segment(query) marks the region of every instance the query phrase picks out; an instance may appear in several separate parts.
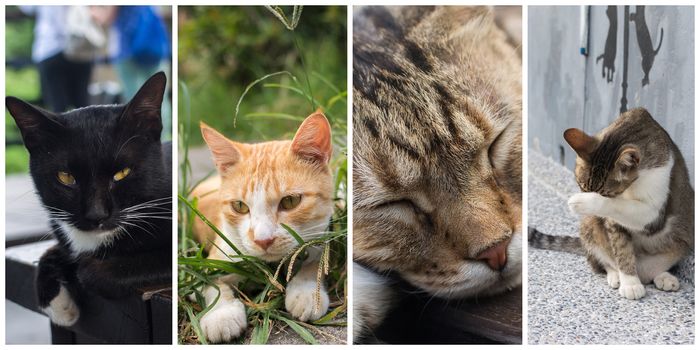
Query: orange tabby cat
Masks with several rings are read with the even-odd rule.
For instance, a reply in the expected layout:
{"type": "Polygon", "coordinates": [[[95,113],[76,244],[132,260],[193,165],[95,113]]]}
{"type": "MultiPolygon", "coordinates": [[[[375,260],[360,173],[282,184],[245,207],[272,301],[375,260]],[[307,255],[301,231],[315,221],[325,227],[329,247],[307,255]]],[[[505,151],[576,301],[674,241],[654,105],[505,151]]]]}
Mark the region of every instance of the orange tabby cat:
{"type": "MultiPolygon", "coordinates": [[[[270,262],[278,261],[297,246],[297,241],[279,224],[285,224],[293,229],[305,240],[316,238],[324,233],[333,210],[333,189],[332,176],[328,163],[332,153],[330,124],[320,110],[305,119],[292,141],[276,141],[253,144],[238,143],[230,140],[205,124],[201,124],[202,134],[212,154],[219,174],[197,186],[192,195],[198,198],[198,209],[213,222],[243,254],[254,256],[270,262]]],[[[234,295],[230,286],[240,281],[240,276],[233,274],[222,277],[217,281],[218,291],[209,285],[203,292],[208,306],[221,293],[215,306],[203,316],[200,322],[203,331],[210,342],[226,342],[240,336],[247,326],[244,305],[234,295]]],[[[321,286],[320,307],[316,303],[318,252],[310,251],[309,257],[299,272],[291,279],[286,288],[285,307],[292,315],[302,321],[316,320],[327,312],[329,301],[325,287],[321,286]]],[[[230,247],[204,223],[198,219],[194,225],[194,235],[204,245],[211,259],[229,260],[226,255],[237,255],[230,247]]]]}

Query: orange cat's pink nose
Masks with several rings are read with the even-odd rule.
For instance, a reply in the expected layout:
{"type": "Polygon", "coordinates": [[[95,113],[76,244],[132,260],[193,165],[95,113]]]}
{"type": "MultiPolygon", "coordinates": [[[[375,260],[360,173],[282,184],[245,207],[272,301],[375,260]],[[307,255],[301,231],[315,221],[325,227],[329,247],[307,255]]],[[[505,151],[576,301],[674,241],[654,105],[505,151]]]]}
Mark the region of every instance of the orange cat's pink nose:
{"type": "Polygon", "coordinates": [[[258,240],[254,240],[254,243],[260,247],[264,250],[267,250],[269,246],[270,246],[274,243],[275,239],[274,237],[271,238],[258,240]]]}
{"type": "Polygon", "coordinates": [[[487,249],[477,256],[477,260],[484,260],[490,268],[496,271],[502,271],[507,263],[507,249],[510,239],[507,239],[490,248],[487,249]]]}

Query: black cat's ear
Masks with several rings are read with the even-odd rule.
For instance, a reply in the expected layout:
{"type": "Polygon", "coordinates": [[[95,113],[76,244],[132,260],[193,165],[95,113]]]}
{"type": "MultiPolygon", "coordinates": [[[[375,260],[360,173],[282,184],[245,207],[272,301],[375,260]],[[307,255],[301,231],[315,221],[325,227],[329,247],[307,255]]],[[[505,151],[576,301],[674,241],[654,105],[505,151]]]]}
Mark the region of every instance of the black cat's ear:
{"type": "Polygon", "coordinates": [[[330,160],[332,152],[331,137],[331,129],[328,121],[320,109],[315,112],[306,118],[297,131],[291,145],[292,152],[301,158],[317,162],[324,165],[330,160]]]}
{"type": "Polygon", "coordinates": [[[241,157],[240,152],[235,143],[204,123],[205,122],[200,122],[200,128],[204,139],[212,154],[216,166],[220,174],[224,173],[233,166],[238,163],[241,157]]]}
{"type": "Polygon", "coordinates": [[[571,128],[564,131],[564,138],[567,142],[578,155],[585,160],[589,160],[591,154],[595,149],[597,142],[594,138],[588,135],[580,129],[571,128]]]}
{"type": "Polygon", "coordinates": [[[120,126],[127,128],[133,132],[146,134],[154,140],[160,140],[160,135],[162,130],[161,109],[167,80],[164,72],[158,72],[147,80],[131,100],[126,106],[120,120],[120,126]]]}
{"type": "Polygon", "coordinates": [[[57,131],[63,128],[63,125],[56,120],[52,113],[34,106],[16,97],[8,96],[6,99],[6,106],[11,115],[14,119],[17,125],[20,130],[25,147],[31,152],[38,147],[57,131]]]}

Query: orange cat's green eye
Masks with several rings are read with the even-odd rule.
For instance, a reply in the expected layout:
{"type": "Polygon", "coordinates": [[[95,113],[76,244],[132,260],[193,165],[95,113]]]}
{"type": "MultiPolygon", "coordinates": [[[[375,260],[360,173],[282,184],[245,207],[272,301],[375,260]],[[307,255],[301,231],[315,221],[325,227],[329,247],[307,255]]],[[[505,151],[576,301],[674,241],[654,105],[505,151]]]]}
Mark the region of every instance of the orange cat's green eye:
{"type": "Polygon", "coordinates": [[[129,175],[131,171],[131,169],[127,167],[119,171],[113,175],[113,180],[115,181],[119,181],[123,179],[129,175]]]}
{"type": "Polygon", "coordinates": [[[288,210],[293,209],[298,206],[301,200],[301,195],[295,194],[297,195],[290,195],[283,198],[280,202],[280,207],[283,209],[288,210]]]}
{"type": "Polygon", "coordinates": [[[75,179],[70,173],[61,171],[57,173],[57,177],[59,181],[60,182],[64,185],[69,186],[76,184],[76,180],[75,179]]]}
{"type": "Polygon", "coordinates": [[[249,209],[247,205],[241,201],[235,201],[231,203],[231,205],[234,211],[241,214],[245,214],[249,213],[249,209]]]}

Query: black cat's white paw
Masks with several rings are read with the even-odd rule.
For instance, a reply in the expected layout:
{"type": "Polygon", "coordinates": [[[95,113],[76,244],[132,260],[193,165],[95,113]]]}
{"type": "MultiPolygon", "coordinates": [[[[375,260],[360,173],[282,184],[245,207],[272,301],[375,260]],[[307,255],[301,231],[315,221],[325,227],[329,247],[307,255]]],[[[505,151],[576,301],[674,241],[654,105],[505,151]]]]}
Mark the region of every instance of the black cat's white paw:
{"type": "Polygon", "coordinates": [[[326,314],[329,304],[329,298],[326,290],[324,286],[318,287],[316,281],[312,280],[292,279],[287,287],[285,302],[286,310],[292,314],[292,316],[301,321],[314,321],[320,318],[326,314]],[[317,297],[317,289],[320,294],[320,301],[317,297]]]}
{"type": "Polygon", "coordinates": [[[46,313],[54,324],[65,327],[69,327],[73,325],[78,321],[80,314],[79,308],[73,300],[67,289],[61,284],[58,295],[51,300],[48,306],[43,309],[44,313],[46,313]]]}

